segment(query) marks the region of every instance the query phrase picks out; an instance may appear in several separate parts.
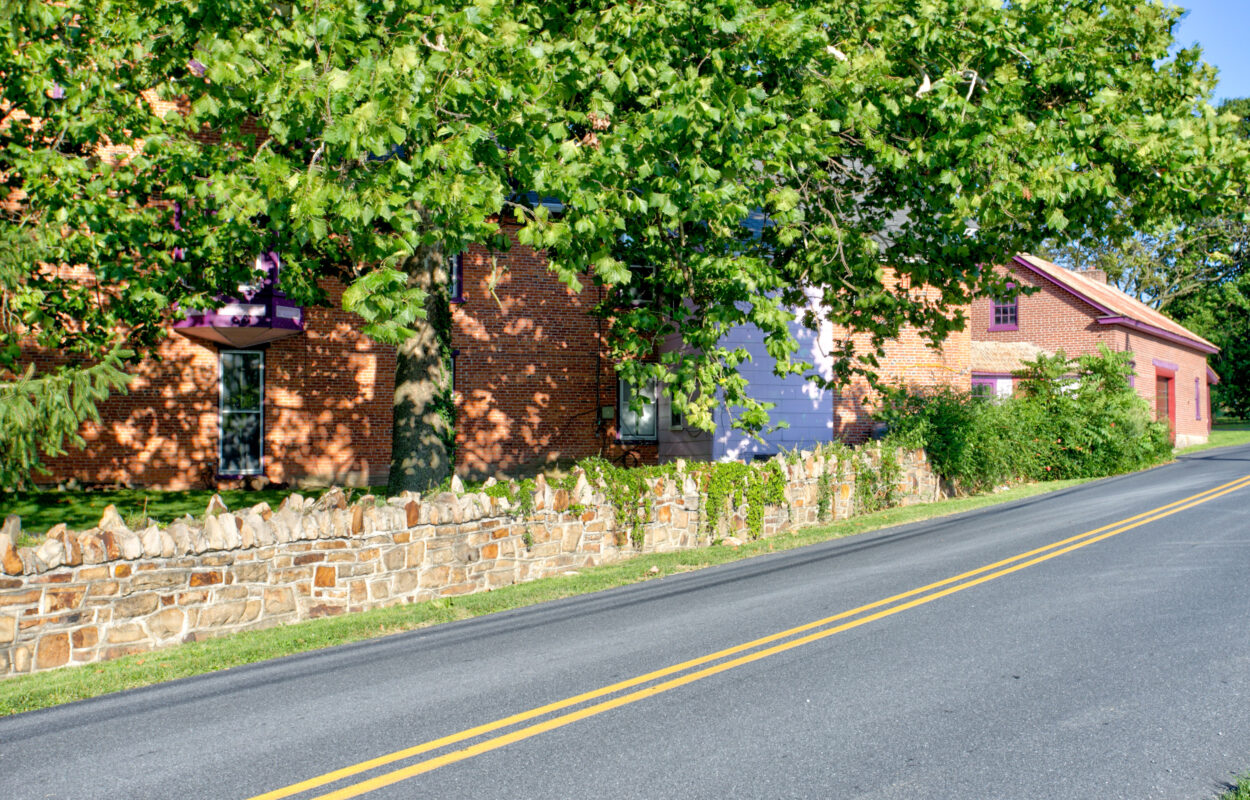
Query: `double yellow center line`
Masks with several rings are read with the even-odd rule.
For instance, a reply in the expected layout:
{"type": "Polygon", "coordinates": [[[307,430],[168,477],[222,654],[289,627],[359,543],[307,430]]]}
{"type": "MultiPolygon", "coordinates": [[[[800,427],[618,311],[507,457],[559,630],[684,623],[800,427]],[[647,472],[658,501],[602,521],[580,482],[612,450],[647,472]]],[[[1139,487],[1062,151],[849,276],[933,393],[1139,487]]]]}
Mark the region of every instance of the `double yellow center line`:
{"type": "Polygon", "coordinates": [[[255,797],[250,800],[277,800],[298,795],[403,761],[501,731],[510,730],[463,747],[319,795],[311,800],[345,800],[561,727],[843,632],[1010,574],[1250,486],[1250,475],[1128,518],[985,566],[818,620],[670,666],[320,775],[255,797]]]}

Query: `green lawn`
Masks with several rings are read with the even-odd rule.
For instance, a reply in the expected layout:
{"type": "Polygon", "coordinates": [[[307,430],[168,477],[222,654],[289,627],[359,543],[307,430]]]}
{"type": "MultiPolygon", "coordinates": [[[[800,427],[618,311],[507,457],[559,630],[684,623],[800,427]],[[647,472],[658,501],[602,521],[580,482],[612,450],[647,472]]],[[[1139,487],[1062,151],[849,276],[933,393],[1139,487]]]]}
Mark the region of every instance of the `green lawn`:
{"type": "Polygon", "coordinates": [[[1000,492],[893,509],[747,543],[739,547],[723,545],[671,553],[645,555],[623,562],[475,594],[308,621],[271,629],[252,631],[82,666],[0,679],[0,715],[7,715],[259,661],[597,591],[777,551],[785,550],[887,527],[953,514],[1063,489],[1086,481],[1071,480],[1024,485],[1000,492]]]}
{"type": "MultiPolygon", "coordinates": [[[[15,513],[22,518],[24,539],[19,546],[29,546],[38,542],[37,536],[58,523],[64,523],[74,530],[83,530],[94,526],[99,520],[106,505],[113,504],[132,528],[146,526],[145,517],[163,525],[188,513],[195,517],[202,517],[215,490],[167,491],[137,488],[93,491],[87,490],[63,491],[41,490],[9,494],[0,499],[0,518],[15,513]]],[[[248,507],[263,501],[276,508],[286,496],[298,491],[306,496],[319,497],[326,489],[222,490],[217,492],[231,509],[248,507]]],[[[355,490],[361,493],[369,490],[355,490]]]]}
{"type": "Polygon", "coordinates": [[[1250,423],[1240,422],[1217,422],[1213,429],[1208,442],[1204,444],[1188,447],[1178,451],[1178,454],[1187,454],[1217,447],[1250,444],[1250,423]]]}

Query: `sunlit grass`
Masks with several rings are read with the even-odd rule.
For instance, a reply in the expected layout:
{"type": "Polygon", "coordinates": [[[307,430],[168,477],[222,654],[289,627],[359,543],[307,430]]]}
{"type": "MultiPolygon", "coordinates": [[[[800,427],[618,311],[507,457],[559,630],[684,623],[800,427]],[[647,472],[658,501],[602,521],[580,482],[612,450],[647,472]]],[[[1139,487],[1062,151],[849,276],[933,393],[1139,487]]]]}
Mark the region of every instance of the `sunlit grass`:
{"type": "Polygon", "coordinates": [[[1218,447],[1250,444],[1250,423],[1238,422],[1240,423],[1218,423],[1214,426],[1207,443],[1188,447],[1176,452],[1181,455],[1197,452],[1218,447]]]}
{"type": "Polygon", "coordinates": [[[211,490],[207,489],[174,491],[136,488],[99,490],[42,490],[8,493],[0,498],[0,517],[15,514],[21,516],[24,539],[19,545],[28,546],[38,542],[41,534],[58,523],[63,523],[75,530],[87,529],[97,524],[106,506],[111,504],[117,507],[119,514],[133,527],[147,526],[146,518],[163,525],[187,514],[201,518],[213,493],[219,494],[229,508],[245,508],[265,501],[276,508],[288,495],[298,492],[306,496],[318,497],[325,489],[313,489],[211,490]]]}
{"type": "Polygon", "coordinates": [[[1218,800],[1250,800],[1250,774],[1239,778],[1236,786],[1220,796],[1218,800]]]}

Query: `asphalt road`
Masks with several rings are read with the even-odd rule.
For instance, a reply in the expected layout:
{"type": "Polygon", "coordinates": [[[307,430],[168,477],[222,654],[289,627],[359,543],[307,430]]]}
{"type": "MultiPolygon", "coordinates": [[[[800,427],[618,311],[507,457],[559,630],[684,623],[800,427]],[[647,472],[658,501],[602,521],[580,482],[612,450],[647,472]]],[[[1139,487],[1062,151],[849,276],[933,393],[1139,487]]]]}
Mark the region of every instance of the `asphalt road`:
{"type": "Polygon", "coordinates": [[[1250,447],[1211,451],[1141,474],[1109,479],[1047,496],[485,618],[270,662],[0,720],[0,798],[250,798],[344,769],[343,774],[268,795],[297,797],[434,798],[1213,798],[1250,762],[1250,480],[1195,496],[1250,475],[1250,447]]]}

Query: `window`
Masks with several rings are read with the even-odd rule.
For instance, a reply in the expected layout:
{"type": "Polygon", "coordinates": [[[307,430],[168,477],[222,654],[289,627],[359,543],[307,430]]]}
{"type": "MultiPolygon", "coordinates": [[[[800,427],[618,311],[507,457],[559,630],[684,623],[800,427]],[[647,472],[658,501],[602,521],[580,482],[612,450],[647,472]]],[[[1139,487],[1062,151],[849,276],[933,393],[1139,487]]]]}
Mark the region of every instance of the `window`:
{"type": "Polygon", "coordinates": [[[450,298],[451,302],[464,302],[463,291],[463,253],[458,253],[452,259],[450,279],[450,298]]]}
{"type": "Polygon", "coordinates": [[[263,351],[227,350],[220,353],[219,473],[223,475],[253,475],[262,473],[263,453],[263,417],[264,355],[263,351]]]}
{"type": "Polygon", "coordinates": [[[977,399],[988,400],[994,397],[996,393],[996,382],[992,379],[983,379],[973,378],[971,386],[971,396],[977,399]]]}
{"type": "Polygon", "coordinates": [[[990,331],[1007,330],[1018,330],[1018,296],[1008,300],[993,299],[992,304],[992,311],[990,331]]]}
{"type": "Polygon", "coordinates": [[[654,382],[637,391],[627,381],[620,379],[618,384],[619,438],[626,440],[653,440],[657,439],[658,395],[657,388],[654,382]],[[639,397],[640,409],[634,410],[634,400],[636,393],[639,397]]]}
{"type": "Polygon", "coordinates": [[[684,429],[684,423],[683,414],[679,411],[675,405],[670,402],[670,418],[669,429],[675,431],[679,431],[684,429]]]}
{"type": "Polygon", "coordinates": [[[633,307],[649,305],[654,302],[656,295],[656,286],[657,272],[654,265],[629,265],[630,281],[627,285],[617,287],[618,296],[623,305],[627,307],[633,307]]]}

